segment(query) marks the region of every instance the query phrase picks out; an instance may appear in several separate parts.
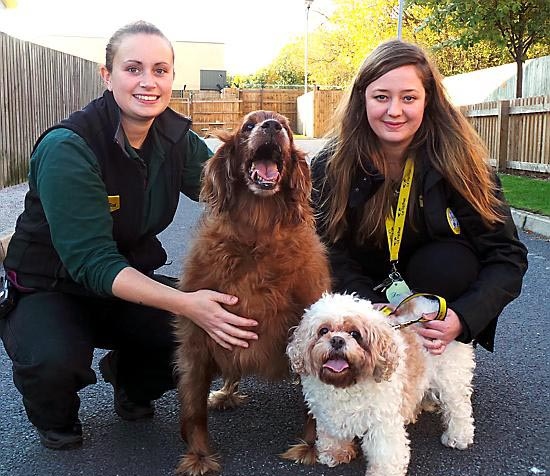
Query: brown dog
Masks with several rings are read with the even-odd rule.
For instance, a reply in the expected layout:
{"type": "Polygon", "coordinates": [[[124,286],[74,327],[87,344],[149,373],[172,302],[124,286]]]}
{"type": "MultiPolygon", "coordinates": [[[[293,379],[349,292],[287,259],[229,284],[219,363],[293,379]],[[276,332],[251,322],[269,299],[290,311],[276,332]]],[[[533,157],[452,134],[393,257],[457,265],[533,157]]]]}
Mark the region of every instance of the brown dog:
{"type": "Polygon", "coordinates": [[[241,375],[256,375],[270,379],[281,379],[288,375],[289,365],[285,353],[290,329],[298,324],[304,310],[330,288],[329,269],[325,251],[315,231],[313,214],[309,200],[311,189],[309,170],[304,153],[295,148],[293,137],[286,118],[273,112],[257,111],[248,114],[238,132],[219,136],[223,143],[205,167],[201,197],[208,206],[185,264],[180,289],[189,292],[201,289],[210,289],[234,295],[240,298],[238,304],[231,307],[230,312],[259,321],[255,331],[260,337],[246,348],[236,347],[229,351],[223,348],[190,320],[181,317],[176,324],[176,335],[179,342],[177,361],[179,376],[178,389],[181,407],[181,434],[188,444],[187,451],[175,472],[194,476],[221,470],[219,458],[211,448],[207,430],[207,399],[211,409],[237,406],[242,398],[236,391],[241,375]],[[222,374],[225,388],[207,398],[213,377],[222,374]]]}

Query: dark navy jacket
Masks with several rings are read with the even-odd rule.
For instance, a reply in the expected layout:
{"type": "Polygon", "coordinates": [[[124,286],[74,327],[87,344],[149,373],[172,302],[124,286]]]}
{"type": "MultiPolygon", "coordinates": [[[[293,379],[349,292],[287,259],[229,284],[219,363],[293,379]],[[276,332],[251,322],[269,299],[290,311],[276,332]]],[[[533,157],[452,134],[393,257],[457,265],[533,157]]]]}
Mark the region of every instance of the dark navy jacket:
{"type": "MultiPolygon", "coordinates": [[[[491,229],[485,226],[480,216],[466,200],[430,165],[428,160],[422,160],[415,169],[414,181],[418,184],[413,219],[417,227],[414,239],[408,242],[406,224],[400,254],[405,259],[424,243],[436,240],[459,240],[472,249],[479,261],[480,271],[477,279],[466,293],[449,304],[467,327],[463,341],[475,340],[489,350],[493,350],[497,319],[504,307],[520,293],[523,276],[527,268],[527,250],[519,239],[508,205],[502,210],[506,217],[505,221],[491,229]],[[460,235],[455,234],[451,228],[447,216],[447,209],[452,210],[460,225],[460,235]]],[[[359,295],[374,302],[386,301],[381,295],[372,289],[390,273],[389,251],[369,243],[357,244],[349,232],[358,228],[359,212],[384,181],[384,177],[370,164],[364,164],[367,172],[358,171],[351,188],[348,202],[348,232],[335,244],[327,243],[336,292],[355,292],[359,295]]],[[[332,194],[327,186],[323,186],[326,164],[331,153],[330,146],[322,150],[312,161],[313,200],[318,216],[318,226],[321,233],[324,227],[322,220],[326,199],[332,194]]]]}

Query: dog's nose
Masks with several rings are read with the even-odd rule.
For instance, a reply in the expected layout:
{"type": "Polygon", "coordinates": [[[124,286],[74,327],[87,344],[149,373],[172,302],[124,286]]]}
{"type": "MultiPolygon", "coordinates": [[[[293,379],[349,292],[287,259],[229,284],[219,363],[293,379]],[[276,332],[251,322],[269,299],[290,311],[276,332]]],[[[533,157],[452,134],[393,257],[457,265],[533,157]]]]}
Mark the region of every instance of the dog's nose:
{"type": "Polygon", "coordinates": [[[331,346],[336,350],[338,350],[344,346],[345,342],[345,341],[342,337],[338,336],[333,336],[330,340],[331,346]]]}
{"type": "Polygon", "coordinates": [[[279,132],[282,128],[282,126],[277,120],[271,119],[265,121],[261,124],[261,128],[265,130],[265,132],[274,133],[279,132]]]}

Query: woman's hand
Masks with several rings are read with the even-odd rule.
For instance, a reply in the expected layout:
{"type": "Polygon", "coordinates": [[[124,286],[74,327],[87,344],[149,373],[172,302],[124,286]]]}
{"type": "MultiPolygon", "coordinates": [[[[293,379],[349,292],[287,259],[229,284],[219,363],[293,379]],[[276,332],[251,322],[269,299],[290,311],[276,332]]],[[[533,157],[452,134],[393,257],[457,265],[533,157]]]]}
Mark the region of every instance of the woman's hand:
{"type": "Polygon", "coordinates": [[[458,337],[462,332],[462,324],[456,313],[448,307],[446,316],[444,320],[432,320],[436,317],[436,313],[425,314],[423,317],[430,320],[419,326],[415,326],[416,331],[424,340],[424,345],[431,354],[438,355],[442,354],[445,350],[447,345],[458,337]]]}
{"type": "Polygon", "coordinates": [[[113,282],[112,290],[114,295],[124,300],[165,310],[179,316],[187,317],[204,330],[216,342],[223,347],[230,350],[233,346],[248,347],[248,341],[258,339],[257,334],[241,328],[257,326],[257,321],[238,316],[224,309],[222,305],[235,305],[238,301],[237,297],[209,290],[201,290],[193,292],[184,292],[165,285],[148,277],[131,267],[126,267],[118,273],[113,282]]]}
{"type": "Polygon", "coordinates": [[[248,347],[248,340],[258,340],[257,334],[241,328],[256,326],[257,322],[253,320],[235,315],[223,308],[221,304],[228,305],[235,305],[238,301],[237,297],[209,290],[201,290],[189,293],[184,293],[186,296],[186,301],[185,310],[183,314],[201,328],[213,339],[220,345],[226,349],[231,350],[233,346],[248,347]]]}

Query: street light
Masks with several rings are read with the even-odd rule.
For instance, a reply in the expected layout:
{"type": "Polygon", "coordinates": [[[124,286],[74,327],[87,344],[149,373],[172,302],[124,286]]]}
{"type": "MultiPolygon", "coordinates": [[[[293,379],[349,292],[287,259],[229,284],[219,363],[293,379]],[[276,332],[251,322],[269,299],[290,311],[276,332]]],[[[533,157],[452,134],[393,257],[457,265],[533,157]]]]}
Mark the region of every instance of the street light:
{"type": "Polygon", "coordinates": [[[304,56],[304,94],[308,93],[308,27],[309,11],[313,0],[305,0],[306,13],[305,32],[304,56]]]}
{"type": "Polygon", "coordinates": [[[404,4],[404,0],[399,0],[398,20],[398,39],[401,40],[402,38],[402,30],[403,18],[404,4]]]}

